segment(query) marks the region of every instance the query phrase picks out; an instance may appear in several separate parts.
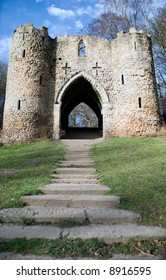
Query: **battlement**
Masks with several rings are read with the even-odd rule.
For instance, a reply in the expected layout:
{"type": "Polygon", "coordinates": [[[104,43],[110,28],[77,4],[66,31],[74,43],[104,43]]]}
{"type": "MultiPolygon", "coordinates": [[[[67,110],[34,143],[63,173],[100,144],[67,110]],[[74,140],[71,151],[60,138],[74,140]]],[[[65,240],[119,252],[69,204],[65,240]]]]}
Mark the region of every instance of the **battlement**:
{"type": "Polygon", "coordinates": [[[82,38],[89,40],[89,39],[93,40],[97,42],[107,42],[111,45],[118,44],[125,42],[125,40],[136,40],[141,38],[145,38],[149,39],[150,36],[148,35],[146,31],[142,30],[138,31],[133,27],[130,28],[129,32],[126,32],[122,31],[118,33],[117,32],[117,36],[114,40],[110,41],[107,39],[97,36],[83,35],[70,35],[58,36],[58,37],[54,39],[49,36],[48,32],[48,28],[47,28],[43,26],[39,29],[34,27],[32,23],[27,23],[24,25],[22,25],[17,28],[17,30],[14,30],[13,35],[13,40],[16,39],[15,45],[16,44],[17,45],[22,38],[23,42],[24,40],[31,41],[37,41],[48,42],[54,45],[56,40],[60,41],[58,42],[66,41],[70,42],[73,38],[77,38],[78,40],[82,38]]]}
{"type": "Polygon", "coordinates": [[[131,27],[129,30],[129,32],[126,32],[122,31],[117,33],[117,38],[114,40],[119,40],[117,39],[124,40],[125,38],[129,38],[130,36],[131,40],[133,37],[135,41],[136,38],[148,38],[149,40],[150,36],[146,31],[141,29],[141,30],[138,31],[134,28],[136,27],[131,27]]]}
{"type": "Polygon", "coordinates": [[[48,28],[47,28],[43,26],[39,29],[35,28],[32,23],[27,23],[24,25],[20,25],[15,31],[14,29],[13,35],[22,34],[23,39],[25,39],[30,36],[36,36],[47,37],[51,38],[50,37],[48,34],[48,28]]]}
{"type": "Polygon", "coordinates": [[[134,28],[136,27],[131,27],[129,30],[129,32],[126,32],[122,31],[117,33],[117,38],[120,38],[124,36],[124,35],[135,34],[139,34],[137,35],[142,34],[149,37],[149,36],[146,31],[141,29],[141,30],[138,31],[134,28]]]}

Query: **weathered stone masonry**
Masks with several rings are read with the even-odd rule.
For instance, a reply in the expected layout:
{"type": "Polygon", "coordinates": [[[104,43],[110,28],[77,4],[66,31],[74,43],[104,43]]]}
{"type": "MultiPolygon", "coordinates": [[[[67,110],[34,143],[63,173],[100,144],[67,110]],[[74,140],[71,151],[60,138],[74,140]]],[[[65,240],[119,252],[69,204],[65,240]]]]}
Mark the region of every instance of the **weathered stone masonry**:
{"type": "Polygon", "coordinates": [[[99,119],[100,127],[103,131],[103,136],[106,138],[113,136],[133,136],[150,135],[156,132],[160,126],[160,120],[156,90],[155,78],[150,38],[143,32],[137,32],[132,28],[129,33],[125,34],[122,32],[117,34],[117,38],[111,42],[103,38],[88,36],[61,36],[53,39],[48,36],[48,32],[46,28],[36,29],[30,24],[26,24],[25,26],[21,26],[14,32],[13,37],[8,74],[5,106],[4,115],[3,136],[5,141],[9,142],[14,141],[22,141],[46,137],[59,138],[61,134],[61,130],[66,128],[68,115],[75,106],[82,102],[84,102],[94,110],[99,119]]]}

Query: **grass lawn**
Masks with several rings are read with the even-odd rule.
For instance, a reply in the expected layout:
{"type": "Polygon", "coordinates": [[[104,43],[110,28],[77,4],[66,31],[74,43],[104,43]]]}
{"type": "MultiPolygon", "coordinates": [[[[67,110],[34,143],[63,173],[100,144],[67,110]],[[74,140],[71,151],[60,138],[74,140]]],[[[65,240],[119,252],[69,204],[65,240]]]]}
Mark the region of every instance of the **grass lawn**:
{"type": "Polygon", "coordinates": [[[117,195],[121,197],[121,208],[126,209],[133,210],[141,214],[143,219],[141,223],[151,225],[159,225],[166,226],[166,137],[161,138],[114,138],[96,145],[92,150],[93,159],[95,160],[95,166],[101,182],[102,183],[110,187],[109,194],[117,195]]]}
{"type": "Polygon", "coordinates": [[[102,259],[107,259],[111,258],[115,254],[130,254],[134,255],[140,253],[147,255],[164,255],[166,251],[166,241],[146,241],[138,242],[132,240],[126,244],[119,243],[115,244],[109,245],[95,238],[83,241],[79,239],[71,240],[65,240],[67,239],[59,240],[33,239],[28,240],[19,238],[6,242],[0,242],[0,252],[8,252],[28,254],[41,255],[49,255],[56,259],[66,258],[79,259],[83,258],[102,259]]]}
{"type": "Polygon", "coordinates": [[[50,182],[50,175],[53,170],[58,166],[58,162],[63,159],[64,152],[64,148],[62,143],[59,141],[42,140],[44,141],[41,141],[23,144],[14,144],[7,146],[0,146],[0,208],[18,207],[21,206],[21,202],[19,200],[20,196],[24,195],[33,194],[37,194],[38,192],[37,188],[45,184],[50,182]]]}
{"type": "MultiPolygon", "coordinates": [[[[143,218],[141,223],[155,225],[166,225],[166,138],[116,138],[103,142],[97,145],[92,148],[92,156],[95,161],[95,166],[97,170],[98,176],[103,184],[110,186],[109,194],[119,195],[121,198],[121,208],[126,209],[133,210],[141,214],[143,218]]],[[[64,151],[64,147],[61,141],[52,141],[46,140],[32,143],[20,144],[16,144],[0,147],[0,208],[13,207],[21,206],[19,199],[22,195],[38,193],[37,188],[42,185],[50,182],[50,174],[58,165],[59,160],[63,159],[64,151]]],[[[7,242],[0,242],[0,252],[10,252],[28,254],[47,254],[55,258],[81,258],[106,259],[117,253],[130,254],[136,254],[142,252],[146,254],[165,254],[166,250],[166,241],[149,240],[145,241],[130,241],[126,244],[120,244],[108,245],[96,239],[91,239],[87,241],[83,241],[79,239],[73,240],[55,240],[33,239],[28,240],[24,239],[15,239],[7,242]]]]}

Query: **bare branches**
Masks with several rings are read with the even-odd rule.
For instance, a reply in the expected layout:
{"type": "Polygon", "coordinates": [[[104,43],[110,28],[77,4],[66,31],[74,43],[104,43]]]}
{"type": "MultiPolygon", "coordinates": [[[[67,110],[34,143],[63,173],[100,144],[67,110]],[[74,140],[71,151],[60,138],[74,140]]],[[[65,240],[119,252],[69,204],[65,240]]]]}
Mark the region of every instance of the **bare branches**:
{"type": "Polygon", "coordinates": [[[0,61],[0,99],[4,99],[6,88],[7,72],[7,63],[6,63],[2,61],[0,61]]]}
{"type": "Polygon", "coordinates": [[[158,9],[156,14],[152,20],[150,22],[150,27],[153,44],[153,47],[156,64],[157,72],[159,83],[161,94],[166,96],[166,34],[165,30],[166,26],[166,4],[165,7],[161,8],[158,9]]]}
{"type": "Polygon", "coordinates": [[[128,32],[131,27],[135,27],[137,30],[142,29],[147,29],[147,24],[152,5],[153,0],[141,0],[137,1],[133,0],[103,0],[105,7],[106,12],[102,14],[97,18],[95,19],[88,25],[84,29],[84,31],[89,34],[97,35],[105,37],[109,39],[115,39],[117,32],[123,31],[128,32]]]}

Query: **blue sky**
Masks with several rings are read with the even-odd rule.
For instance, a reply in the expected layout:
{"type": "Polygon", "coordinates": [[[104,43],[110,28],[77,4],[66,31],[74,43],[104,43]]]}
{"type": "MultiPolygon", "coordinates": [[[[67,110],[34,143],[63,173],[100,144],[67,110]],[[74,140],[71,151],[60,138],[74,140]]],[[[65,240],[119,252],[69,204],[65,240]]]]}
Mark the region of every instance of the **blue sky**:
{"type": "Polygon", "coordinates": [[[70,35],[79,34],[81,28],[86,24],[94,17],[98,16],[103,10],[102,0],[1,0],[0,3],[0,59],[7,60],[9,54],[9,50],[11,42],[11,38],[13,30],[17,28],[19,25],[23,25],[28,22],[30,22],[37,28],[44,26],[48,27],[49,35],[53,38],[59,35],[70,35]]]}
{"type": "MultiPolygon", "coordinates": [[[[32,23],[36,28],[40,28],[42,26],[48,27],[49,35],[53,38],[59,35],[70,35],[79,34],[81,28],[95,17],[99,16],[103,11],[104,13],[104,8],[102,4],[102,0],[0,0],[0,59],[8,60],[9,52],[13,30],[17,28],[19,25],[23,25],[28,22],[32,23]]],[[[165,0],[154,0],[157,2],[163,1],[165,0]]]]}

